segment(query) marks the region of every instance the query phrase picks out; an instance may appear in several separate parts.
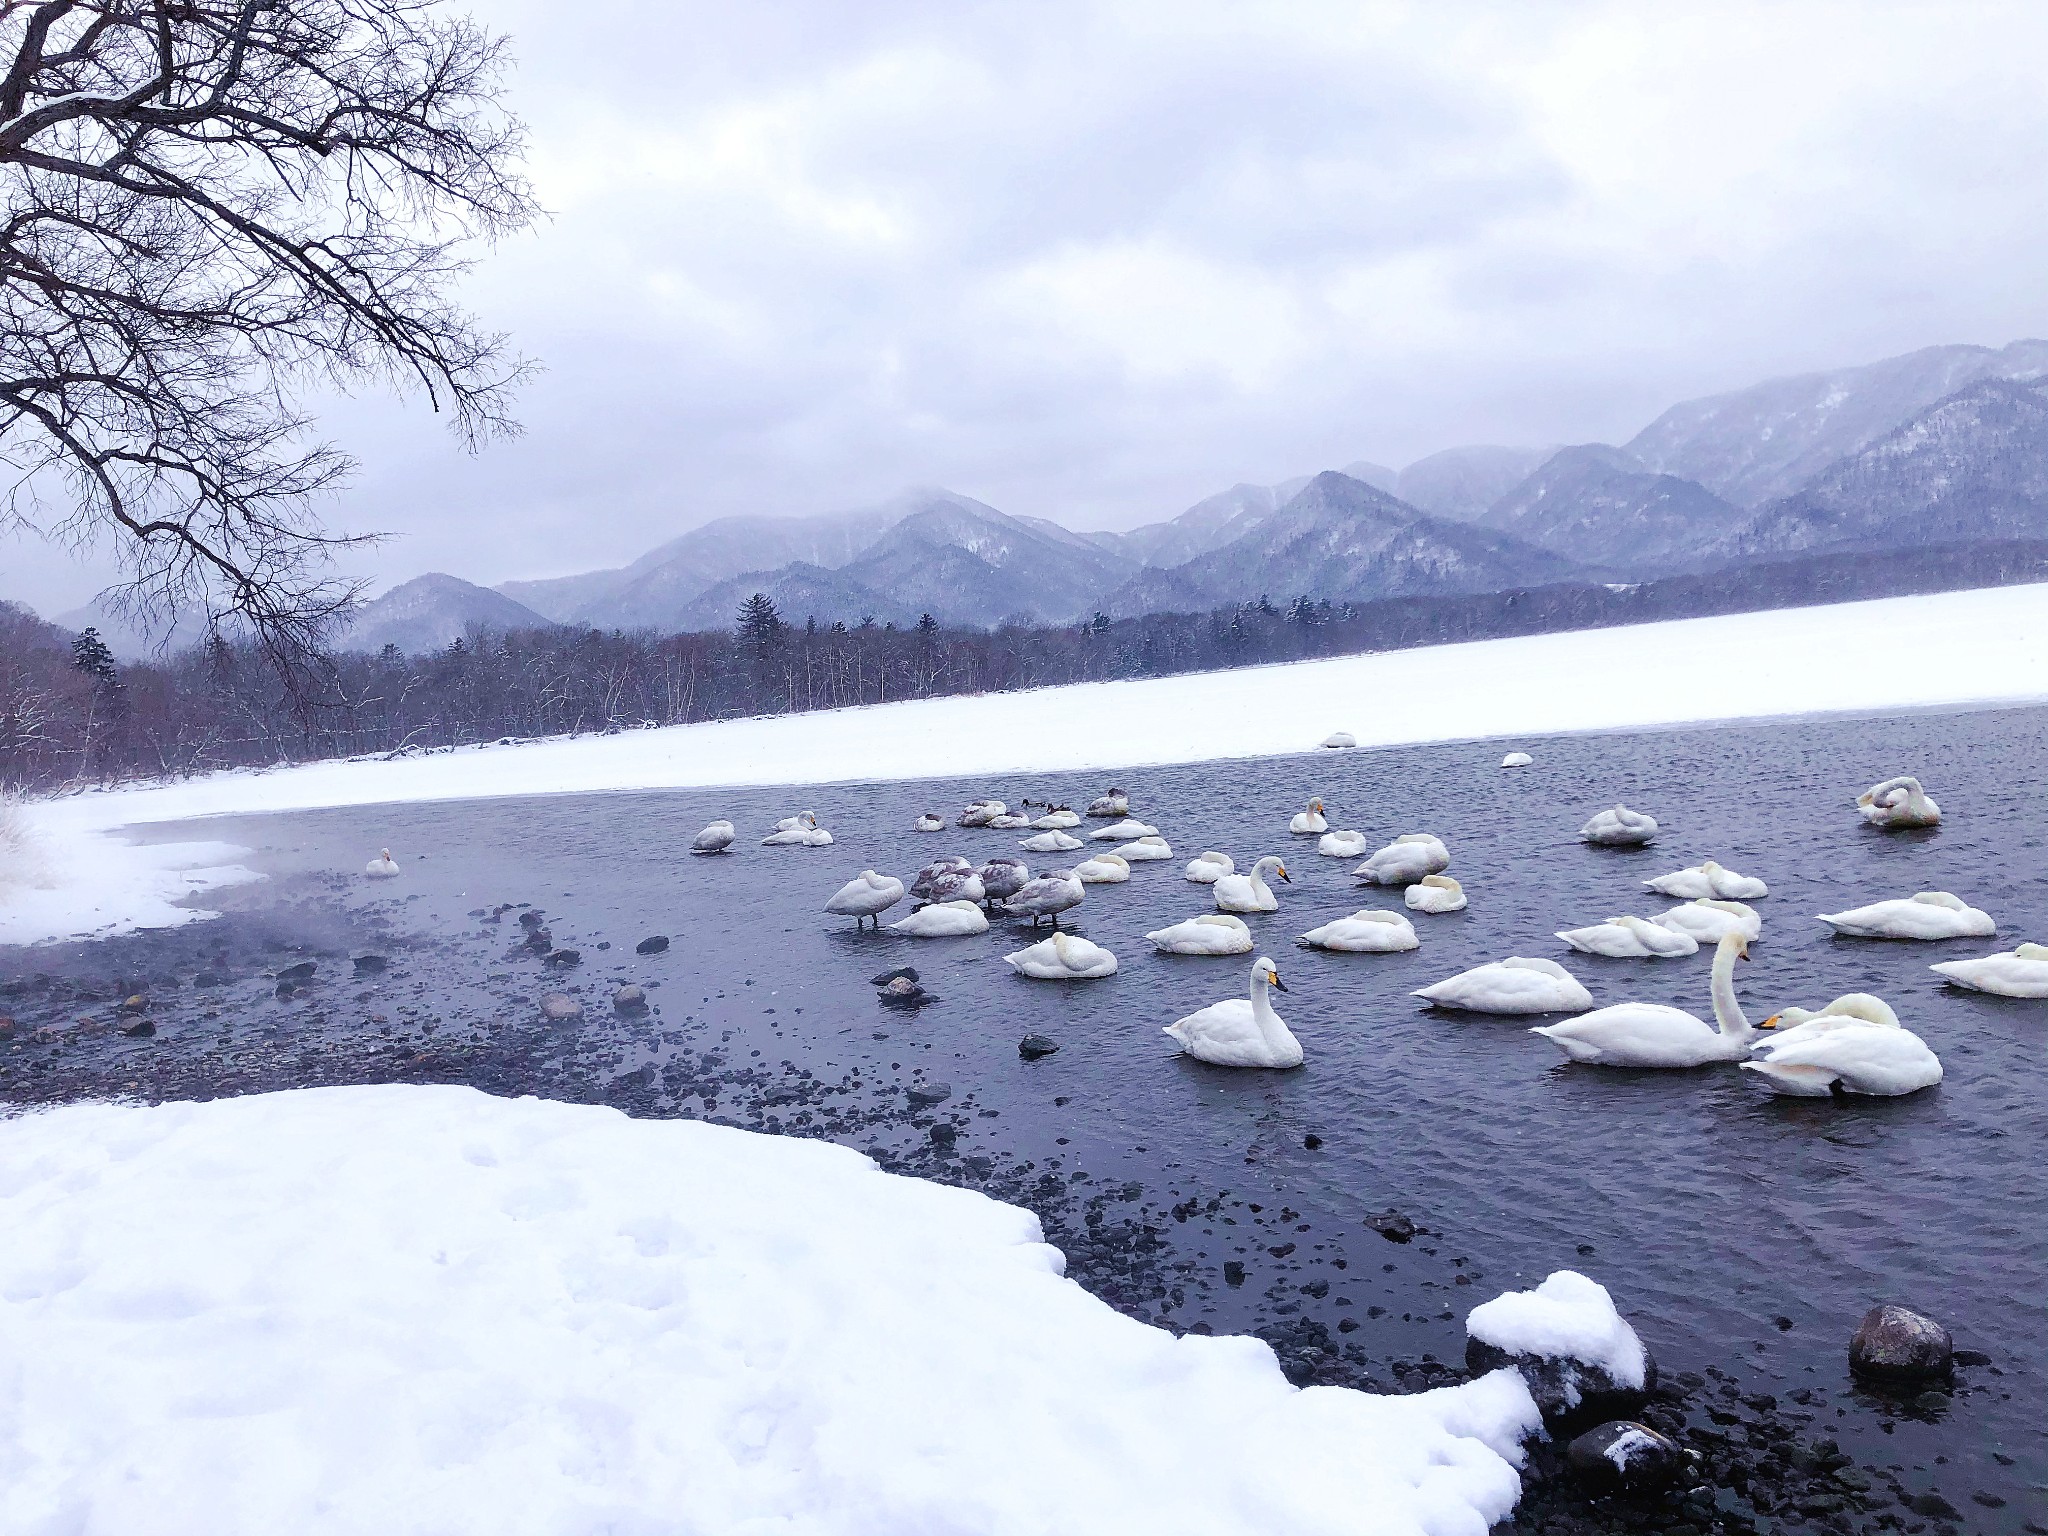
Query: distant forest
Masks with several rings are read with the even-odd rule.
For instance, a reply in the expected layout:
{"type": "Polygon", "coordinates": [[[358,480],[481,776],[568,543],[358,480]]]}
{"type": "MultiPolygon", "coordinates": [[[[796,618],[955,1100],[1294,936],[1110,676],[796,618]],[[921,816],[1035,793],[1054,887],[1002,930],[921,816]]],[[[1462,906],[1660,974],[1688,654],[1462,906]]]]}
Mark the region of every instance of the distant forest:
{"type": "Polygon", "coordinates": [[[1337,605],[1304,597],[1251,603],[1215,611],[989,631],[949,629],[928,619],[912,627],[824,625],[779,613],[765,596],[748,599],[729,630],[675,635],[565,628],[499,633],[479,630],[430,656],[341,654],[326,658],[292,690],[254,648],[221,638],[151,664],[120,665],[92,631],[76,636],[0,602],[0,790],[27,791],[342,756],[409,753],[479,742],[626,729],[1093,681],[1139,678],[1462,641],[2048,579],[2048,543],[2033,541],[1814,555],[1622,586],[1574,583],[1470,596],[1432,596],[1337,605]]]}

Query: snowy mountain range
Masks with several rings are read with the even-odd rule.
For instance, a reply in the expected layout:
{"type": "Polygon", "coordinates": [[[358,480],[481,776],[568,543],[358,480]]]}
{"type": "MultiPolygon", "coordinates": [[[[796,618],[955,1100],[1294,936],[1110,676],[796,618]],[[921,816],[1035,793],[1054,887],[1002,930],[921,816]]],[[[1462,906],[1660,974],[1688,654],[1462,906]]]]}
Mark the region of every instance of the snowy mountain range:
{"type": "Polygon", "coordinates": [[[621,568],[484,589],[440,573],[403,584],[364,608],[343,642],[357,649],[439,647],[473,623],[508,628],[550,623],[679,631],[725,628],[749,593],[766,592],[790,621],[911,623],[927,611],[947,625],[1070,622],[1098,612],[1121,616],[1308,595],[1340,602],[1498,591],[1552,582],[1636,580],[1708,570],[1744,560],[1840,550],[1895,550],[2048,536],[2048,341],[2022,339],[2002,348],[1938,346],[1864,366],[1783,379],[1670,407],[1627,443],[1530,449],[1477,444],[1437,452],[1398,471],[1367,461],[1269,486],[1240,484],[1203,499],[1176,517],[1123,532],[1078,533],[1047,519],[1016,516],[941,487],[910,490],[882,505],[828,517],[722,517],[671,540],[621,568]]]}

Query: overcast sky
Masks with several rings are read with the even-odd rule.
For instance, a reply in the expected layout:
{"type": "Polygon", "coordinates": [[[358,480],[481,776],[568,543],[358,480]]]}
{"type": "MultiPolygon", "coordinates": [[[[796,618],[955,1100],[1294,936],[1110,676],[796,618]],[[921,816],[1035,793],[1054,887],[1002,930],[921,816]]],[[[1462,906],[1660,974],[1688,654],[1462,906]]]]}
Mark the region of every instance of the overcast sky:
{"type": "MultiPolygon", "coordinates": [[[[932,483],[1081,528],[1149,522],[1238,480],[1269,481],[1365,457],[1396,466],[1455,443],[1622,440],[1676,399],[1953,340],[1995,344],[2048,331],[2041,253],[2048,248],[2048,5],[1728,4],[931,4],[790,0],[761,5],[485,0],[480,12],[515,37],[514,105],[533,128],[532,169],[550,220],[484,258],[468,300],[547,367],[520,402],[526,437],[469,459],[423,408],[376,399],[338,403],[324,425],[364,466],[333,520],[401,534],[357,567],[385,584],[439,568],[485,583],[614,565],[714,515],[833,511],[932,483]]],[[[53,554],[0,543],[4,592],[56,613],[94,590],[94,574],[53,554]]]]}

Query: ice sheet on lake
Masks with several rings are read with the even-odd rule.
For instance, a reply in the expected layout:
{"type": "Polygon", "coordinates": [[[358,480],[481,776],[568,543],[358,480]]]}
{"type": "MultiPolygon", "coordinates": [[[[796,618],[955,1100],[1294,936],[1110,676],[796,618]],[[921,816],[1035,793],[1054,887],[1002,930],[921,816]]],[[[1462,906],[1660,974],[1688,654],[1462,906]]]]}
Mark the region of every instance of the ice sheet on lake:
{"type": "Polygon", "coordinates": [[[882,1173],[860,1154],[829,1144],[443,1086],[329,1088],[160,1107],[79,1104],[0,1122],[0,1360],[0,1529],[201,1533],[698,1531],[1052,1533],[1123,1531],[1481,1535],[1516,1499],[1518,1444],[1537,1414],[1514,1371],[1411,1397],[1291,1387],[1260,1340],[1173,1335],[1123,1317],[1069,1281],[1031,1213],[973,1193],[882,1173]]]}

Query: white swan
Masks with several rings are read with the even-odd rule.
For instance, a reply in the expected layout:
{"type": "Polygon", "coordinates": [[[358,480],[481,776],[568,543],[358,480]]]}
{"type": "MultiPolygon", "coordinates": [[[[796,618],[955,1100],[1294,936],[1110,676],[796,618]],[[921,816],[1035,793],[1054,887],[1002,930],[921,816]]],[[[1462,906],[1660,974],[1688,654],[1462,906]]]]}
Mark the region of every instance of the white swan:
{"type": "Polygon", "coordinates": [[[814,813],[807,811],[795,819],[798,824],[794,827],[778,830],[762,840],[762,846],[828,846],[834,841],[830,831],[818,827],[814,813]]]}
{"type": "Polygon", "coordinates": [[[1641,846],[1651,841],[1658,832],[1658,823],[1651,817],[1618,804],[1611,809],[1599,812],[1585,823],[1578,835],[1582,841],[1599,846],[1641,846]]]}
{"type": "Polygon", "coordinates": [[[2022,943],[2014,951],[1975,959],[1937,963],[1929,967],[1953,985],[2006,997],[2034,999],[2048,998],[2048,946],[2034,943],[2022,943]]]}
{"type": "Polygon", "coordinates": [[[1403,901],[1410,909],[1430,914],[1440,914],[1461,911],[1467,907],[1467,899],[1460,883],[1455,878],[1440,874],[1427,876],[1406,888],[1403,901]]]}
{"type": "Polygon", "coordinates": [[[857,877],[840,888],[828,901],[824,910],[832,915],[855,915],[857,927],[871,917],[879,929],[879,913],[901,901],[905,894],[905,886],[901,880],[866,869],[857,877]]]}
{"type": "Polygon", "coordinates": [[[1398,837],[1393,843],[1379,850],[1351,872],[1366,883],[1400,886],[1410,885],[1429,875],[1441,873],[1451,861],[1449,851],[1440,839],[1431,834],[1407,834],[1398,837]]]}
{"type": "Polygon", "coordinates": [[[1882,901],[1840,913],[1819,915],[1819,919],[1844,936],[1900,940],[1932,941],[1962,937],[1981,937],[1995,935],[1996,923],[1987,912],[1969,906],[1950,892],[1920,892],[1910,898],[1882,901]]]}
{"type": "Polygon", "coordinates": [[[1090,841],[1125,841],[1141,837],[1158,835],[1158,828],[1137,820],[1127,818],[1111,825],[1096,829],[1089,834],[1090,841]]]}
{"type": "Polygon", "coordinates": [[[730,820],[720,819],[707,824],[695,837],[692,844],[691,853],[698,855],[706,855],[724,853],[736,839],[736,828],[730,820]]]}
{"type": "Polygon", "coordinates": [[[1941,822],[1940,806],[1925,792],[1918,779],[1909,776],[1902,776],[1878,783],[1858,797],[1856,805],[1865,822],[1879,827],[1894,828],[1933,827],[1941,822]]]}
{"type": "Polygon", "coordinates": [[[1778,1044],[1788,1040],[1803,1039],[1838,1028],[1868,1025],[1895,1029],[1903,1027],[1895,1011],[1880,998],[1868,993],[1852,993],[1839,996],[1817,1011],[1796,1007],[1787,1007],[1765,1019],[1758,1028],[1775,1032],[1758,1044],[1778,1044]]]}
{"type": "Polygon", "coordinates": [[[1089,817],[1120,817],[1129,815],[1129,803],[1127,793],[1119,788],[1112,787],[1105,794],[1094,799],[1085,810],[1089,817]]]}
{"type": "Polygon", "coordinates": [[[924,813],[919,816],[914,824],[914,829],[919,832],[936,832],[944,830],[946,824],[943,818],[931,813],[924,813]]]}
{"type": "Polygon", "coordinates": [[[1218,878],[1213,887],[1215,904],[1218,910],[1224,912],[1268,912],[1277,910],[1277,898],[1266,882],[1268,876],[1275,875],[1283,881],[1290,881],[1283,862],[1273,855],[1260,858],[1248,874],[1232,874],[1218,878]]]}
{"type": "Polygon", "coordinates": [[[1939,1084],[1944,1073],[1938,1057],[1915,1032],[1898,1025],[1837,1018],[1816,1018],[1783,1036],[1758,1043],[1751,1059],[1742,1063],[1742,1070],[1755,1073],[1771,1092],[1785,1096],[1830,1097],[1837,1093],[1861,1096],[1897,1097],[1939,1084]]]}
{"type": "Polygon", "coordinates": [[[1082,819],[1070,809],[1060,807],[1034,819],[1030,824],[1034,829],[1045,830],[1064,830],[1077,827],[1082,819]]]}
{"type": "Polygon", "coordinates": [[[1697,952],[1700,944],[1690,933],[1651,922],[1635,916],[1617,916],[1595,925],[1557,932],[1557,936],[1577,951],[1613,958],[1675,957],[1688,956],[1697,952]]]}
{"type": "Polygon", "coordinates": [[[1717,1062],[1745,1060],[1756,1033],[1741,1011],[1733,990],[1733,961],[1748,958],[1747,940],[1732,932],[1718,942],[1711,974],[1710,992],[1718,1030],[1683,1009],[1661,1004],[1633,1002],[1605,1007],[1567,1021],[1531,1029],[1560,1047],[1571,1062],[1610,1067],[1681,1069],[1717,1062]]]}
{"type": "Polygon", "coordinates": [[[956,819],[956,825],[963,828],[981,827],[988,826],[995,817],[1006,814],[1008,808],[1004,802],[997,800],[986,800],[971,803],[965,807],[956,819]]]}
{"type": "Polygon", "coordinates": [[[1004,812],[994,816],[985,824],[992,830],[1017,830],[1029,828],[1033,825],[1032,820],[1024,815],[1004,812]]]}
{"type": "Polygon", "coordinates": [[[1554,961],[1540,958],[1511,957],[1502,961],[1481,965],[1411,993],[1439,1007],[1503,1014],[1525,1014],[1580,1011],[1592,1007],[1591,994],[1567,971],[1554,961]]]}
{"type": "Polygon", "coordinates": [[[1072,867],[1074,875],[1085,884],[1124,883],[1130,879],[1130,865],[1120,854],[1105,850],[1072,867]]]}
{"type": "Polygon", "coordinates": [[[1321,746],[1326,749],[1348,749],[1357,747],[1357,740],[1353,733],[1341,730],[1333,732],[1322,741],[1321,746]]]}
{"type": "Polygon", "coordinates": [[[926,905],[887,926],[891,932],[914,938],[954,937],[985,933],[989,927],[987,918],[978,902],[967,900],[950,900],[926,905]]]}
{"type": "Polygon", "coordinates": [[[373,878],[395,878],[400,872],[400,866],[392,859],[389,848],[380,851],[379,856],[365,864],[364,875],[373,878]]]}
{"type": "Polygon", "coordinates": [[[1035,927],[1041,917],[1051,917],[1057,930],[1059,914],[1081,904],[1085,897],[1083,884],[1072,870],[1052,870],[1030,881],[1019,891],[1003,903],[1004,909],[1014,915],[1030,917],[1035,927]]]}
{"type": "Polygon", "coordinates": [[[1391,911],[1365,909],[1318,927],[1300,936],[1297,942],[1305,946],[1346,953],[1385,953],[1412,950],[1419,947],[1419,940],[1408,917],[1391,911]]]}
{"type": "Polygon", "coordinates": [[[1084,938],[1064,932],[1057,932],[1050,937],[1004,958],[1021,975],[1033,979],[1067,980],[1100,978],[1113,974],[1119,969],[1117,959],[1110,951],[1084,938]]]}
{"type": "Polygon", "coordinates": [[[1289,830],[1291,834],[1301,836],[1319,836],[1329,830],[1322,801],[1318,797],[1310,800],[1305,811],[1295,814],[1291,820],[1289,830]]]}
{"type": "Polygon", "coordinates": [[[1249,928],[1239,917],[1212,912],[1145,934],[1159,952],[1182,955],[1232,955],[1252,952],[1253,943],[1249,928]]]}
{"type": "Polygon", "coordinates": [[[788,831],[801,829],[805,825],[802,813],[780,819],[772,830],[779,831],[788,831]]]}
{"type": "Polygon", "coordinates": [[[1229,855],[1214,851],[1205,851],[1188,863],[1184,871],[1188,881],[1199,883],[1212,884],[1222,876],[1233,873],[1235,869],[1234,862],[1229,855]]]}
{"type": "Polygon", "coordinates": [[[1708,858],[1695,866],[1644,881],[1646,888],[1671,897],[1691,899],[1712,898],[1747,901],[1766,897],[1769,889],[1763,880],[1739,874],[1708,858]]]}
{"type": "Polygon", "coordinates": [[[1529,766],[1533,763],[1534,759],[1529,753],[1522,751],[1511,751],[1503,757],[1500,767],[1505,768],[1519,768],[1529,766]]]}
{"type": "Polygon", "coordinates": [[[1268,994],[1271,989],[1286,990],[1271,959],[1262,957],[1252,967],[1249,997],[1219,1002],[1175,1022],[1163,1030],[1190,1056],[1220,1066],[1287,1069],[1299,1066],[1303,1060],[1303,1049],[1271,1006],[1268,994]]]}
{"type": "Polygon", "coordinates": [[[1368,841],[1361,831],[1344,829],[1326,832],[1319,838],[1317,849],[1320,856],[1342,858],[1356,858],[1364,855],[1368,847],[1368,841]]]}
{"type": "Polygon", "coordinates": [[[1115,851],[1129,863],[1170,860],[1173,856],[1172,847],[1161,837],[1154,835],[1140,838],[1130,843],[1121,846],[1115,851]]]}
{"type": "Polygon", "coordinates": [[[1700,944],[1716,943],[1728,933],[1735,933],[1752,942],[1760,937],[1762,918],[1756,911],[1743,903],[1716,899],[1702,899],[1681,904],[1658,915],[1652,920],[1658,925],[1675,932],[1687,934],[1700,944]]]}
{"type": "Polygon", "coordinates": [[[1042,853],[1071,851],[1085,846],[1081,840],[1054,828],[1022,841],[1018,845],[1026,851],[1042,853]]]}

